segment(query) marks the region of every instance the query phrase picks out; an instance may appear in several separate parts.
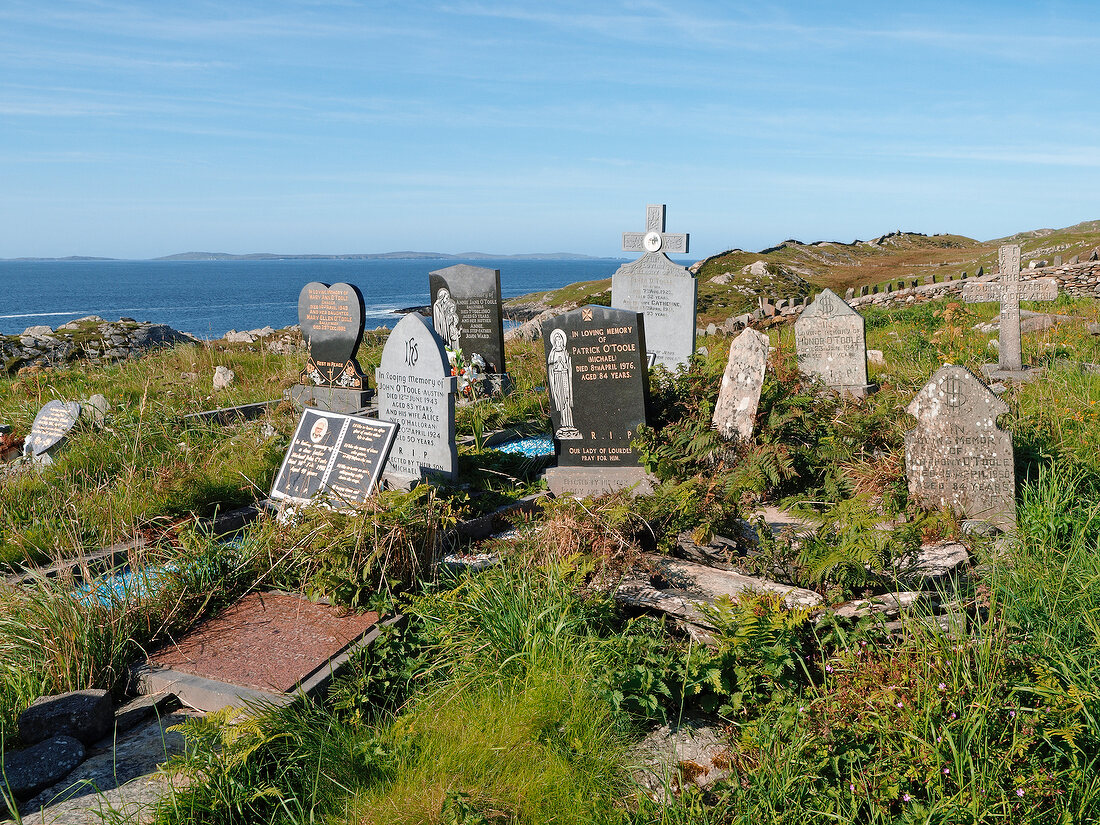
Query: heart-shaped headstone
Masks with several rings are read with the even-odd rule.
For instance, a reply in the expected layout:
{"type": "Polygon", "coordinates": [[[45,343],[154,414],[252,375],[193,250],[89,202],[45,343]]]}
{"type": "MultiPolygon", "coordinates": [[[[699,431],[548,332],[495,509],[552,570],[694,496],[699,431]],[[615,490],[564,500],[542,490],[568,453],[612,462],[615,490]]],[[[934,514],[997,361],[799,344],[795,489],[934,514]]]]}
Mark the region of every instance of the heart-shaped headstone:
{"type": "Polygon", "coordinates": [[[31,431],[24,441],[24,455],[41,455],[64,439],[76,423],[81,411],[81,405],[76,402],[55,401],[49,402],[42,407],[33,421],[31,431]]]}
{"type": "Polygon", "coordinates": [[[302,334],[309,348],[311,360],[326,383],[337,383],[349,362],[353,365],[357,374],[362,374],[354,360],[363,332],[364,305],[361,293],[355,286],[345,283],[338,283],[331,286],[318,282],[310,282],[301,291],[298,304],[299,321],[302,334]]]}

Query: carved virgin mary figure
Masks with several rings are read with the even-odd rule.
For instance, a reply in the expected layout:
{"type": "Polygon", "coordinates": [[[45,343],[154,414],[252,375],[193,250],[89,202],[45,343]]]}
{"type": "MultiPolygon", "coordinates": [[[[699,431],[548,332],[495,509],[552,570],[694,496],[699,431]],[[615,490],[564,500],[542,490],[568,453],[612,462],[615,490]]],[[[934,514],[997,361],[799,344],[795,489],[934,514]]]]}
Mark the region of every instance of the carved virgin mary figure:
{"type": "Polygon", "coordinates": [[[548,381],[551,403],[559,416],[560,425],[555,434],[559,440],[571,440],[583,438],[575,427],[573,420],[573,396],[572,375],[573,371],[571,359],[566,347],[566,333],[561,329],[555,329],[551,332],[550,339],[552,348],[547,358],[547,367],[548,381]]]}
{"type": "Polygon", "coordinates": [[[451,296],[448,288],[441,288],[438,292],[432,309],[433,323],[435,330],[449,347],[453,350],[459,350],[460,323],[457,311],[457,304],[451,296]]]}

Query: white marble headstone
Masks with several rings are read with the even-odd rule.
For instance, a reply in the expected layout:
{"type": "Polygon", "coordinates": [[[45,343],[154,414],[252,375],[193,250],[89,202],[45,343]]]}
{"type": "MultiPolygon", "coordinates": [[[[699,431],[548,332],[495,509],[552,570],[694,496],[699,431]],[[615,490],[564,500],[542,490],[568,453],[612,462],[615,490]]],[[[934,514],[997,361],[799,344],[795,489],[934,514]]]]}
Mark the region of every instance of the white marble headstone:
{"type": "Polygon", "coordinates": [[[434,472],[452,478],[456,473],[457,453],[455,438],[455,393],[457,388],[442,341],[433,329],[431,320],[412,312],[403,317],[391,332],[383,349],[380,366],[376,371],[379,419],[397,423],[399,428],[382,476],[396,486],[407,486],[434,472]]]}
{"type": "Polygon", "coordinates": [[[752,438],[757,409],[764,379],[769,349],[768,336],[747,327],[732,343],[712,419],[713,423],[721,437],[726,440],[737,438],[748,441],[752,438]]]}

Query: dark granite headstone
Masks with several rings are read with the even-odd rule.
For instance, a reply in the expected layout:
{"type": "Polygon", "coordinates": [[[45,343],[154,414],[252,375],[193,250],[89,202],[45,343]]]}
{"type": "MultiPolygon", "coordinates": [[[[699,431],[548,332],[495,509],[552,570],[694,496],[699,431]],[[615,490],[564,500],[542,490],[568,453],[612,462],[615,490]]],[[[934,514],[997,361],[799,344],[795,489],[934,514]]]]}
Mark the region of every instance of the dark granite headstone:
{"type": "Polygon", "coordinates": [[[412,312],[401,319],[390,334],[383,349],[380,366],[376,373],[379,418],[399,423],[400,428],[384,472],[384,477],[392,484],[403,487],[418,482],[431,472],[452,478],[456,472],[457,450],[455,438],[455,395],[457,387],[442,340],[435,332],[430,319],[412,312]]]}
{"type": "Polygon", "coordinates": [[[917,426],[905,434],[905,463],[910,495],[917,501],[933,507],[948,507],[965,517],[987,521],[1004,531],[1015,527],[1015,480],[1012,435],[997,428],[996,418],[1008,412],[1008,406],[968,369],[960,366],[946,366],[938,370],[910,403],[906,411],[917,419],[917,426]]]}
{"type": "Polygon", "coordinates": [[[630,444],[640,425],[645,423],[648,376],[645,355],[645,334],[642,313],[599,306],[587,306],[550,319],[543,327],[551,417],[558,467],[547,470],[546,478],[553,492],[600,493],[645,482],[645,475],[630,444]]]}
{"type": "Polygon", "coordinates": [[[484,360],[486,373],[505,374],[505,358],[503,336],[503,321],[499,270],[461,264],[430,272],[429,277],[433,322],[436,333],[451,349],[460,350],[468,363],[476,353],[484,360]]]}
{"type": "Polygon", "coordinates": [[[686,365],[695,351],[698,283],[692,272],[668,259],[667,252],[684,254],[688,251],[689,235],[665,232],[665,205],[648,205],[645,232],[628,232],[623,234],[623,250],[644,252],[641,258],[621,266],[612,276],[612,306],[643,313],[645,317],[649,364],[661,364],[672,371],[686,365]]]}
{"type": "Polygon", "coordinates": [[[398,426],[390,422],[307,408],[302,415],[272,488],[270,499],[304,504],[319,496],[327,503],[335,506],[360,504],[370,496],[377,482],[395,437],[398,426]]]}
{"type": "Polygon", "coordinates": [[[56,400],[47,403],[40,409],[32,424],[31,431],[26,437],[22,454],[42,463],[53,463],[49,453],[62,442],[75,425],[81,412],[81,405],[76,402],[64,402],[56,400]]]}
{"type": "Polygon", "coordinates": [[[299,378],[299,384],[291,388],[290,395],[299,406],[313,406],[331,411],[351,413],[359,411],[368,404],[372,393],[367,386],[368,382],[355,357],[363,334],[364,305],[361,293],[355,286],[344,283],[330,285],[312,281],[301,290],[298,303],[299,325],[309,350],[307,363],[299,378]]]}

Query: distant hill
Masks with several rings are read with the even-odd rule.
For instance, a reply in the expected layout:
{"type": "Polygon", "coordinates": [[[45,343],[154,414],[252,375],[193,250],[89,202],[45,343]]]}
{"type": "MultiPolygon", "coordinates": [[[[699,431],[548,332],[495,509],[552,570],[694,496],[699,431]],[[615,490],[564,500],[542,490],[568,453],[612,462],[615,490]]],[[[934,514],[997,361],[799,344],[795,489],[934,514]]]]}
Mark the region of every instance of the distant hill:
{"type": "MultiPolygon", "coordinates": [[[[849,287],[879,284],[898,279],[924,279],[927,275],[975,274],[981,266],[988,273],[995,269],[998,246],[1007,243],[1020,243],[1024,267],[1032,260],[1052,262],[1056,254],[1066,261],[1078,254],[1084,261],[1100,244],[1100,220],[1092,220],[1061,229],[1038,229],[984,242],[960,235],[894,231],[870,240],[806,242],[790,239],[758,252],[731,249],[698,262],[690,267],[699,279],[698,315],[701,327],[756,307],[758,298],[794,298],[815,288],[828,287],[841,292],[849,287]],[[750,267],[760,260],[765,265],[750,272],[750,267]]],[[[508,304],[512,309],[528,316],[547,306],[609,302],[610,278],[511,299],[508,304]]]]}

